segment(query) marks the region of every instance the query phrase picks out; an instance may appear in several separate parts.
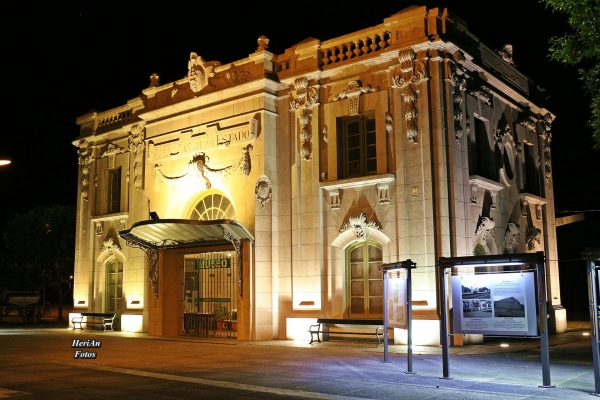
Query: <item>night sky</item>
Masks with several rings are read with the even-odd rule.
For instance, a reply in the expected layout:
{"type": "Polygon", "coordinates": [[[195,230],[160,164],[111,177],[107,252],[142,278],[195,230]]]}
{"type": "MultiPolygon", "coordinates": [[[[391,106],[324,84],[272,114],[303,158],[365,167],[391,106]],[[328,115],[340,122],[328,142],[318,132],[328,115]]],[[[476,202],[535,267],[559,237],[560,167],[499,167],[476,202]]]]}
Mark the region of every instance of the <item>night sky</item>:
{"type": "MultiPolygon", "coordinates": [[[[448,8],[466,22],[470,31],[494,50],[510,42],[514,49],[513,58],[519,70],[547,90],[548,98],[543,105],[558,116],[552,126],[552,156],[556,211],[600,210],[600,182],[599,151],[592,150],[591,130],[585,125],[589,117],[589,99],[578,80],[577,67],[567,67],[547,59],[548,39],[569,29],[566,16],[552,13],[536,0],[480,1],[337,1],[300,0],[293,2],[261,1],[244,4],[227,2],[143,2],[139,8],[128,2],[8,2],[3,6],[2,43],[2,75],[4,92],[0,157],[12,159],[12,165],[0,169],[0,230],[13,215],[43,204],[75,204],[77,197],[77,150],[71,143],[79,134],[76,118],[92,109],[101,111],[122,105],[148,87],[150,74],[157,72],[163,85],[186,76],[190,52],[194,51],[208,61],[217,60],[224,64],[246,57],[257,49],[257,37],[265,34],[270,40],[269,51],[278,54],[308,37],[325,40],[382,23],[383,19],[411,5],[448,8]]],[[[557,228],[561,281],[563,302],[570,314],[586,309],[584,262],[573,261],[586,246],[600,247],[600,212],[587,212],[585,221],[557,228]]]]}

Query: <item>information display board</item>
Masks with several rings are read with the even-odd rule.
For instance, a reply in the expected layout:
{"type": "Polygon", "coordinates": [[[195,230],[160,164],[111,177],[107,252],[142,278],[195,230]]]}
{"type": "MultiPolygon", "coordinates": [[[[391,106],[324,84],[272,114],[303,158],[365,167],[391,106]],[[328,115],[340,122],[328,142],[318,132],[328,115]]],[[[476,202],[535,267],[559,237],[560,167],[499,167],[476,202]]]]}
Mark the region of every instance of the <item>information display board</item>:
{"type": "Polygon", "coordinates": [[[538,336],[536,313],[535,276],[534,272],[506,272],[490,274],[469,275],[460,273],[452,277],[452,293],[454,326],[457,333],[505,336],[538,336]]]}
{"type": "Polygon", "coordinates": [[[407,329],[407,276],[406,271],[395,271],[388,273],[388,290],[387,297],[388,305],[387,312],[388,326],[390,327],[402,329],[407,329]]]}

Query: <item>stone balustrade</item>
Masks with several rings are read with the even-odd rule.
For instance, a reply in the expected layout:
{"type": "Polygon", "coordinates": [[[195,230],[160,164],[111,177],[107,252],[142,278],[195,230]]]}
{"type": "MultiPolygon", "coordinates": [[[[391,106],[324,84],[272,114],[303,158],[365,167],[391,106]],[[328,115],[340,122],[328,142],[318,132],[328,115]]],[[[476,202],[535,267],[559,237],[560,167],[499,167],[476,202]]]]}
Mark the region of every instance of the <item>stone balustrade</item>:
{"type": "Polygon", "coordinates": [[[386,31],[367,30],[366,32],[360,32],[361,36],[356,36],[349,38],[344,37],[321,43],[321,49],[323,53],[323,57],[322,61],[324,65],[330,65],[355,58],[378,52],[390,45],[390,32],[386,31]]]}
{"type": "Polygon", "coordinates": [[[101,114],[97,117],[99,121],[97,126],[96,131],[106,131],[117,128],[126,124],[132,122],[132,109],[128,109],[119,112],[115,112],[112,110],[108,113],[101,114]]]}

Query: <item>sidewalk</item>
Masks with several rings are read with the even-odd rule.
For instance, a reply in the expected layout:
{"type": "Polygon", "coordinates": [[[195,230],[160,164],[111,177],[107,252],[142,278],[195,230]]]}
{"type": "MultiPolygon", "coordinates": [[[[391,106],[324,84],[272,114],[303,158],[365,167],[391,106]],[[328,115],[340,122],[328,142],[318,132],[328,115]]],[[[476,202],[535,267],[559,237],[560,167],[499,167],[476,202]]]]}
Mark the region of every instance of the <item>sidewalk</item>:
{"type": "MultiPolygon", "coordinates": [[[[70,369],[69,376],[78,375],[72,368],[96,371],[86,380],[103,373],[104,379],[117,382],[126,377],[151,378],[154,385],[167,385],[170,389],[175,382],[183,382],[192,385],[189,390],[194,393],[200,387],[224,390],[228,393],[253,393],[257,399],[268,393],[278,398],[434,398],[497,399],[512,398],[588,399],[594,387],[590,336],[582,336],[590,327],[584,323],[569,323],[569,333],[550,336],[550,358],[552,383],[556,388],[540,388],[542,378],[539,339],[488,339],[484,344],[450,348],[450,379],[442,379],[441,347],[414,347],[413,374],[404,374],[407,365],[406,346],[389,345],[390,363],[383,363],[383,347],[376,348],[372,343],[344,341],[316,343],[282,340],[246,342],[223,338],[175,337],[155,337],[144,334],[92,331],[72,331],[59,325],[45,324],[38,326],[0,326],[0,377],[6,368],[17,368],[14,363],[23,353],[44,354],[51,370],[67,365],[70,369]],[[102,340],[102,348],[98,349],[99,359],[94,361],[73,360],[69,344],[74,338],[102,340]],[[500,347],[505,341],[510,347],[500,347]]],[[[22,356],[26,361],[32,357],[22,356]]],[[[184,393],[181,398],[190,398],[184,393]]]]}

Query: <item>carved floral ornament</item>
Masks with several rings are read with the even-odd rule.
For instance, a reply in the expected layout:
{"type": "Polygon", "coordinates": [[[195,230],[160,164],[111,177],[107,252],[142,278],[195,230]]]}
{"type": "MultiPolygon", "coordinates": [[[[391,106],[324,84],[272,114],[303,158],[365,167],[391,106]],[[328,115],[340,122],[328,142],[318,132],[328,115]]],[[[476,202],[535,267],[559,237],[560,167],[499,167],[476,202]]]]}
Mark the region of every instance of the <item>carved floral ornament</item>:
{"type": "Polygon", "coordinates": [[[300,139],[301,143],[300,154],[303,160],[309,162],[312,151],[312,145],[311,141],[312,137],[310,126],[312,119],[312,114],[306,110],[303,110],[299,118],[300,126],[300,139]]]}
{"type": "Polygon", "coordinates": [[[416,144],[417,143],[418,129],[418,119],[419,115],[416,107],[417,99],[417,92],[410,85],[406,90],[403,95],[405,106],[406,134],[409,139],[409,142],[416,144]]]}
{"type": "Polygon", "coordinates": [[[271,199],[272,191],[272,186],[270,181],[267,176],[263,175],[258,180],[255,187],[255,191],[256,199],[260,202],[262,209],[265,209],[267,202],[271,199]]]}
{"type": "Polygon", "coordinates": [[[133,155],[134,165],[134,186],[137,191],[141,191],[142,189],[143,178],[142,175],[143,162],[144,140],[144,123],[142,122],[132,127],[129,136],[129,142],[128,146],[130,151],[133,155]]]}
{"type": "Polygon", "coordinates": [[[214,68],[221,65],[221,62],[215,61],[207,62],[194,52],[190,53],[190,59],[188,62],[188,76],[191,90],[195,93],[199,92],[208,85],[208,79],[215,77],[214,68]]]}
{"type": "Polygon", "coordinates": [[[367,238],[369,229],[375,229],[382,232],[382,229],[376,221],[367,222],[367,217],[365,213],[359,214],[354,214],[350,216],[348,221],[341,227],[339,232],[342,233],[348,230],[354,230],[354,232],[358,241],[365,241],[367,238]]]}
{"type": "Polygon", "coordinates": [[[82,174],[81,183],[81,193],[83,201],[87,201],[89,196],[89,174],[90,170],[88,165],[92,162],[92,153],[93,147],[89,144],[91,143],[84,140],[79,141],[78,159],[78,163],[81,167],[82,174]]]}
{"type": "Polygon", "coordinates": [[[318,90],[314,87],[309,87],[309,80],[304,77],[295,80],[294,83],[295,92],[290,95],[292,99],[290,102],[291,110],[296,111],[302,107],[306,109],[310,109],[311,108],[318,103],[318,90]]]}
{"type": "Polygon", "coordinates": [[[174,185],[181,182],[185,178],[189,179],[202,178],[205,182],[206,189],[210,189],[212,186],[208,176],[210,174],[221,176],[227,176],[232,174],[239,170],[244,176],[249,176],[251,169],[251,160],[250,153],[253,149],[253,145],[249,144],[242,148],[242,157],[235,163],[226,167],[218,169],[214,169],[208,166],[209,158],[204,152],[194,155],[192,159],[188,164],[188,170],[185,174],[178,176],[168,176],[163,173],[159,164],[155,164],[155,190],[158,191],[163,183],[169,185],[174,185]]]}

